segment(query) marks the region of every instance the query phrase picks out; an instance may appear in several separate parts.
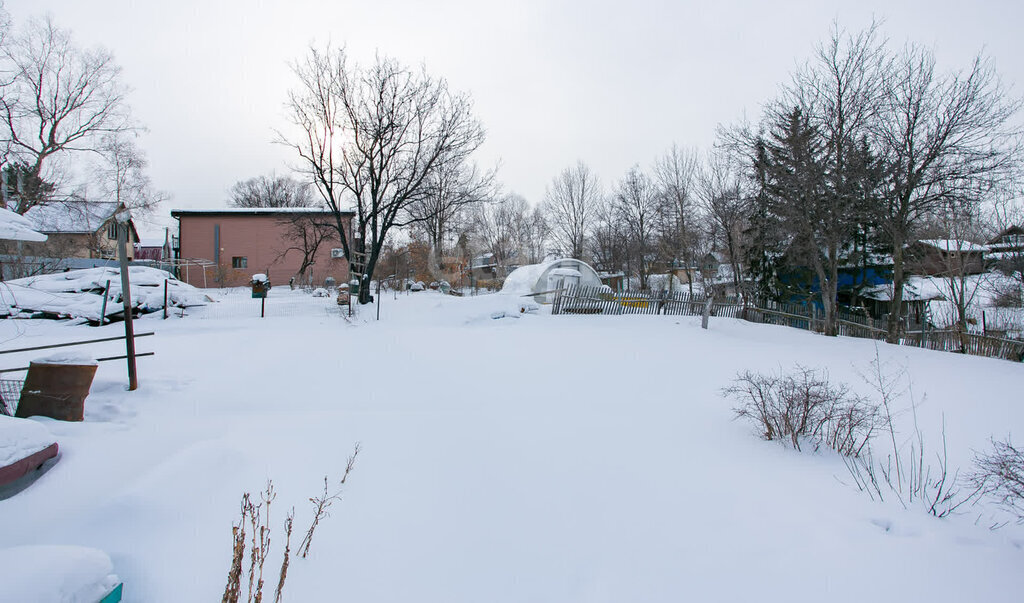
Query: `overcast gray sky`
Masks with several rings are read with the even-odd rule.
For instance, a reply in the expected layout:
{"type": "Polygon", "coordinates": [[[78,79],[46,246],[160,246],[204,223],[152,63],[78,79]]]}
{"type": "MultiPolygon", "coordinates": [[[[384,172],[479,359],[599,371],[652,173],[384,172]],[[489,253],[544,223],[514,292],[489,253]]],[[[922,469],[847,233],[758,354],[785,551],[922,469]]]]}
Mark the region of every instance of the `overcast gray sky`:
{"type": "Polygon", "coordinates": [[[672,144],[702,148],[712,145],[716,125],[755,115],[797,64],[808,57],[836,18],[846,29],[861,29],[874,17],[884,19],[883,33],[896,45],[910,40],[933,47],[944,67],[963,67],[982,49],[993,58],[1006,83],[1019,95],[1024,84],[1024,55],[1020,37],[1024,2],[988,0],[971,4],[954,0],[833,2],[805,0],[728,2],[588,1],[434,2],[406,0],[323,1],[187,0],[153,2],[126,0],[7,0],[14,25],[48,13],[83,46],[103,45],[113,52],[131,89],[132,112],[149,130],[141,142],[150,159],[154,184],[173,196],[168,208],[220,207],[227,203],[229,189],[235,181],[266,173],[286,174],[294,159],[286,148],[272,143],[275,128],[283,127],[285,94],[293,82],[288,63],[304,54],[310,43],[345,44],[353,57],[366,62],[378,51],[412,65],[424,63],[431,74],[447,78],[452,88],[469,92],[489,137],[478,158],[486,165],[501,161],[500,180],[535,204],[555,174],[578,159],[587,162],[610,186],[635,162],[645,166],[672,144]]]}

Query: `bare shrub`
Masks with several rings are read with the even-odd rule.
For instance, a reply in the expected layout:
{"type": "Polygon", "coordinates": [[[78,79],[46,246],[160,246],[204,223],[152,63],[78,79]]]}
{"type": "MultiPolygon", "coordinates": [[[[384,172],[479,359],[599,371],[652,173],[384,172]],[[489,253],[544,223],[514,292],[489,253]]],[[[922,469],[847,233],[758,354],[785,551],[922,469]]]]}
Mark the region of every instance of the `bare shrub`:
{"type": "Polygon", "coordinates": [[[859,457],[846,459],[845,463],[856,487],[874,499],[885,500],[890,493],[905,508],[921,504],[929,514],[938,517],[946,517],[965,505],[977,500],[981,491],[979,487],[963,489],[958,469],[949,467],[944,423],[942,431],[942,449],[935,454],[935,464],[927,460],[925,439],[917,424],[917,403],[905,368],[893,371],[883,365],[876,346],[876,355],[871,372],[865,379],[877,394],[882,415],[883,432],[887,434],[891,449],[884,457],[876,456],[869,444],[859,457]],[[914,431],[912,437],[903,446],[899,444],[893,418],[898,401],[905,395],[909,395],[914,431]]]}
{"type": "Polygon", "coordinates": [[[962,489],[958,469],[951,469],[948,464],[945,433],[943,428],[942,449],[936,453],[935,464],[926,460],[924,440],[918,432],[907,449],[899,449],[883,458],[876,457],[869,447],[861,457],[845,459],[845,463],[858,489],[868,493],[872,499],[885,500],[890,493],[905,509],[915,505],[922,505],[929,514],[941,518],[952,514],[965,505],[978,499],[981,488],[962,489]]]}
{"type": "Polygon", "coordinates": [[[827,372],[798,366],[791,373],[764,374],[747,371],[739,373],[733,385],[723,391],[740,404],[733,409],[737,416],[752,420],[760,428],[765,439],[783,441],[800,451],[802,442],[811,444],[815,450],[823,446],[846,456],[858,456],[882,423],[878,406],[851,392],[846,384],[830,384],[827,372]]]}
{"type": "MultiPolygon", "coordinates": [[[[272,481],[268,481],[265,489],[260,495],[260,502],[254,504],[250,493],[244,493],[241,500],[241,517],[237,525],[232,525],[232,560],[224,593],[222,597],[222,603],[236,603],[241,600],[243,568],[245,564],[245,551],[248,542],[250,548],[248,564],[248,586],[245,601],[249,603],[262,603],[264,585],[263,568],[271,549],[271,539],[270,508],[276,496],[272,481]]],[[[308,555],[313,534],[321,521],[328,516],[327,509],[335,502],[341,499],[342,489],[353,468],[360,448],[357,444],[352,455],[348,459],[343,477],[332,492],[329,488],[328,478],[324,477],[324,492],[322,496],[309,498],[314,507],[314,515],[299,549],[301,558],[308,555]]],[[[275,603],[280,603],[290,562],[290,547],[294,516],[294,508],[287,515],[284,523],[285,539],[284,551],[274,598],[275,603]]]]}
{"type": "Polygon", "coordinates": [[[996,307],[1017,308],[1024,306],[1024,299],[1022,299],[1020,284],[1014,283],[1000,283],[992,286],[992,305],[996,307]]]}
{"type": "Polygon", "coordinates": [[[1024,524],[1024,449],[1017,449],[1007,437],[1006,441],[991,440],[993,450],[975,455],[975,469],[968,477],[968,481],[985,495],[996,500],[999,505],[1009,512],[1017,516],[1019,522],[1024,524]]]}

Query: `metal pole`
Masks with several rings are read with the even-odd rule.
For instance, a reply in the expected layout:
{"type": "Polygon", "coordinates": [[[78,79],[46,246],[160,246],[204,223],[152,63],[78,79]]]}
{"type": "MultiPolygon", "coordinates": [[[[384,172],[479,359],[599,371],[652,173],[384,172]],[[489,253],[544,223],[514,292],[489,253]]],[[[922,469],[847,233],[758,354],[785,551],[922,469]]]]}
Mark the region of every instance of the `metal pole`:
{"type": "Polygon", "coordinates": [[[104,292],[104,297],[101,310],[100,323],[102,325],[106,323],[106,309],[110,288],[110,284],[111,282],[109,278],[106,282],[106,286],[104,292]]]}
{"type": "Polygon", "coordinates": [[[265,297],[264,297],[262,298],[261,299],[261,318],[265,318],[265,297]]]}
{"type": "Polygon", "coordinates": [[[167,315],[168,293],[168,279],[165,278],[163,290],[164,288],[163,319],[167,319],[168,313],[167,315]]]}
{"type": "Polygon", "coordinates": [[[130,285],[126,244],[129,226],[127,222],[118,224],[118,246],[124,315],[127,363],[129,382],[129,391],[135,391],[138,387],[136,364],[134,333],[131,306],[130,285]]]}
{"type": "MultiPolygon", "coordinates": [[[[122,336],[110,337],[87,340],[65,343],[36,346],[16,349],[0,350],[0,354],[17,353],[73,346],[120,340],[125,338],[122,336]]],[[[154,331],[135,335],[136,338],[155,335],[154,331]]]]}

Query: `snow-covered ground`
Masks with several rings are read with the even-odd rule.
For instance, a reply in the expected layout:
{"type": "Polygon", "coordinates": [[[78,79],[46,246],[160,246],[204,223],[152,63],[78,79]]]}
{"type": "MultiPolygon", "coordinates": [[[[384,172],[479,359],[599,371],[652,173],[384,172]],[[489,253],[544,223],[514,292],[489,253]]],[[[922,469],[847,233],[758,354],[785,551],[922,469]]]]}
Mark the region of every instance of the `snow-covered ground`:
{"type": "MultiPolygon", "coordinates": [[[[919,425],[933,451],[940,447],[943,421],[951,463],[965,468],[991,437],[1024,434],[1024,365],[846,338],[832,339],[794,329],[716,318],[702,331],[699,317],[519,315],[519,298],[496,295],[457,299],[430,292],[384,296],[379,323],[368,306],[352,322],[343,318],[332,300],[274,288],[260,320],[258,302],[240,291],[165,321],[156,313],[137,320],[136,331],[157,330],[138,345],[158,355],[139,359],[140,390],[128,393],[122,363],[101,363],[81,424],[44,421],[61,446],[61,459],[34,484],[1,503],[1,545],[82,545],[106,551],[125,586],[125,601],[215,601],[223,591],[231,556],[231,530],[243,491],[257,492],[272,478],[278,494],[271,521],[278,530],[288,507],[296,507],[296,545],[309,517],[308,497],[319,494],[325,475],[337,480],[356,442],[362,447],[344,496],[315,534],[310,559],[293,559],[285,592],[288,601],[500,602],[545,601],[1019,601],[1024,588],[1024,528],[1015,524],[989,531],[994,510],[982,505],[941,521],[890,500],[880,504],[854,488],[841,460],[828,454],[799,453],[759,439],[751,425],[733,419],[732,403],[720,394],[740,370],[771,371],[796,365],[828,369],[831,378],[869,394],[862,377],[877,354],[892,371],[904,366],[912,380],[919,425]]],[[[9,348],[119,333],[120,324],[91,328],[50,321],[0,320],[0,340],[9,348]]],[[[274,586],[283,536],[277,531],[265,572],[274,586]]],[[[901,438],[910,436],[910,412],[899,415],[901,438]]],[[[3,358],[18,367],[28,356],[3,358]]],[[[117,351],[116,342],[96,354],[117,351]]]]}

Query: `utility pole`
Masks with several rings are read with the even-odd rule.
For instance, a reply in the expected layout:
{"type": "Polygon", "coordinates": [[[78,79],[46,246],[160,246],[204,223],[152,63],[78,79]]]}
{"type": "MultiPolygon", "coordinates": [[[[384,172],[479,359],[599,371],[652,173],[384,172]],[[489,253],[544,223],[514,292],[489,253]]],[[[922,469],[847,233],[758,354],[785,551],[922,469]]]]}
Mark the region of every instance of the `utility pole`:
{"type": "Polygon", "coordinates": [[[138,387],[134,334],[132,315],[128,261],[126,248],[131,216],[129,210],[123,210],[116,215],[118,239],[118,248],[124,315],[127,364],[129,379],[129,391],[135,391],[138,387]]]}

